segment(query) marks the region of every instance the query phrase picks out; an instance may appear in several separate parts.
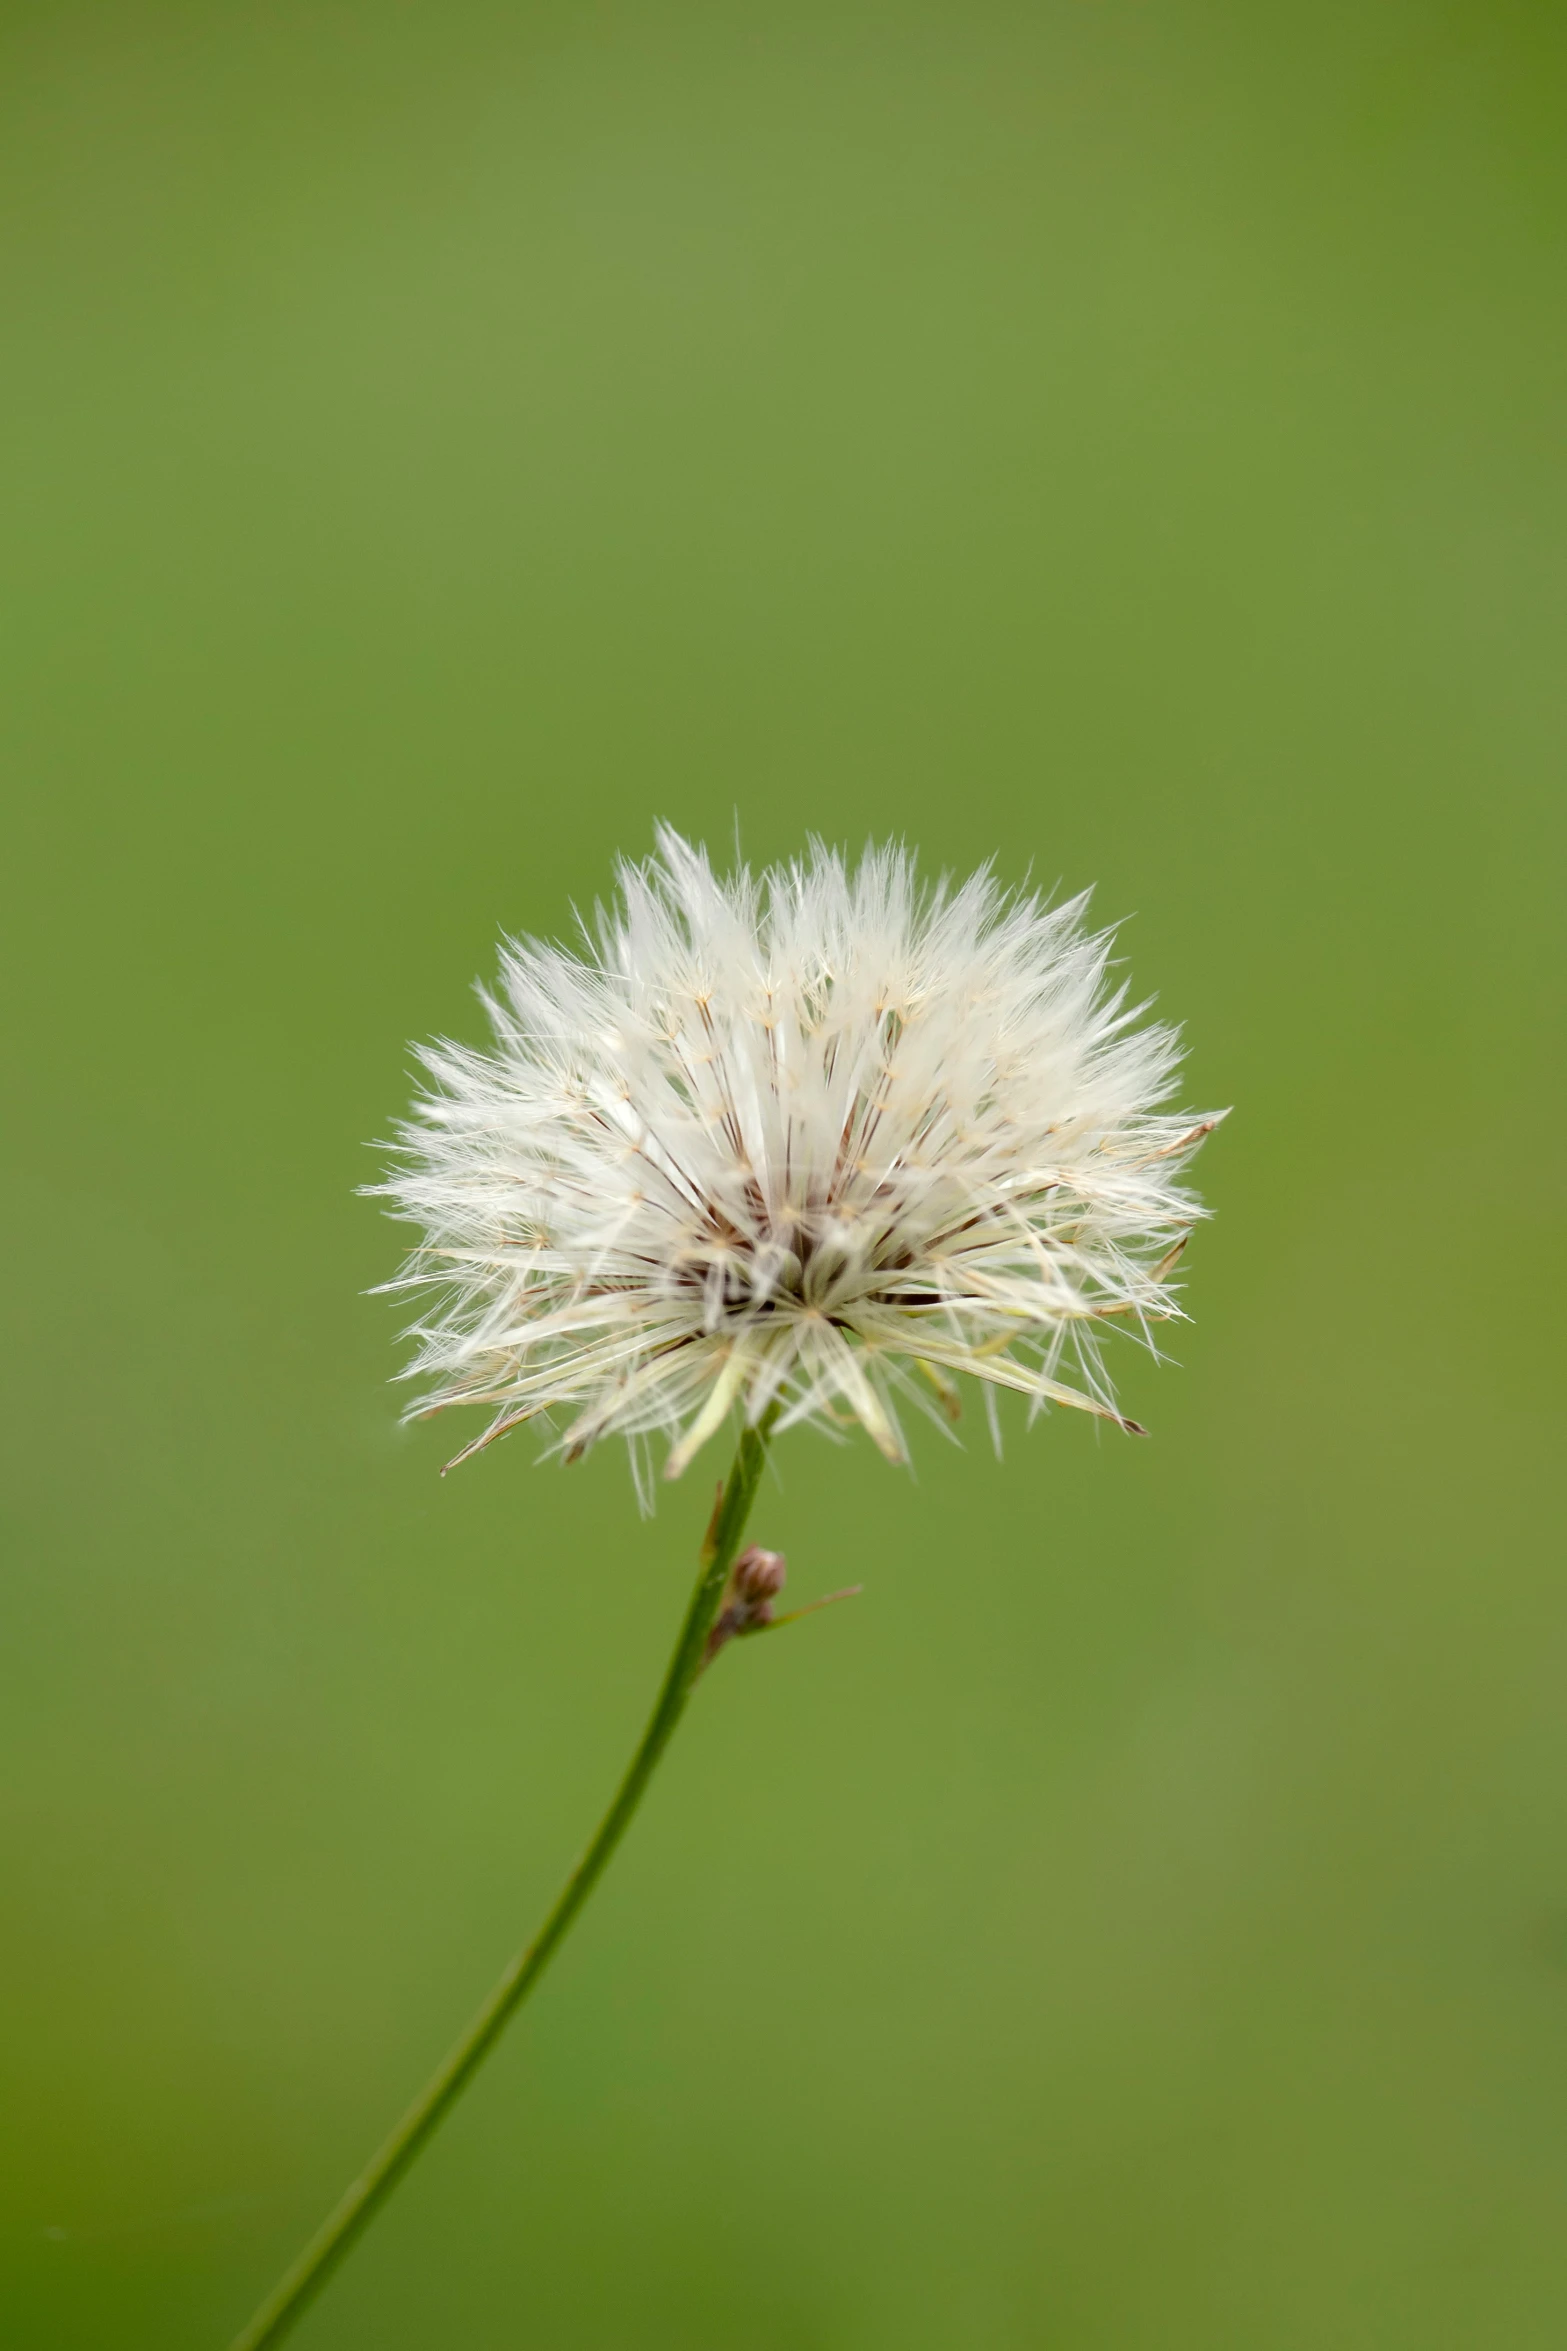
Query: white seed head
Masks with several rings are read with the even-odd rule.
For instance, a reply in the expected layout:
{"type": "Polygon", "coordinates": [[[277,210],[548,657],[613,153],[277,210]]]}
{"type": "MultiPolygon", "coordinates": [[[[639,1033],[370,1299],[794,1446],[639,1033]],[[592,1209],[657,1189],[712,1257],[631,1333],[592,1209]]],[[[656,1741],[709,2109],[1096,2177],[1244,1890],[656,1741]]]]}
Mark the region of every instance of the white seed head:
{"type": "Polygon", "coordinates": [[[544,1415],[567,1459],[611,1433],[628,1437],[641,1490],[648,1438],[669,1437],[665,1474],[676,1476],[735,1408],[750,1422],[862,1425],[888,1457],[905,1458],[900,1403],[955,1417],[960,1374],[999,1388],[1117,1420],[1098,1345],[1111,1317],[1141,1331],[1178,1311],[1167,1277],[1199,1207],[1178,1176],[1215,1121],[1164,1112],[1178,1058],[1176,1038],[1107,982],[1110,936],[1084,928],[1085,897],[1055,906],[1002,891],[989,873],[924,886],[901,848],[870,849],[855,869],[821,845],[790,866],[716,877],[704,853],[663,829],[653,862],[619,867],[620,899],[574,952],[528,939],[505,947],[488,1051],[443,1042],[421,1053],[433,1083],[400,1133],[400,1168],[379,1190],[423,1235],[395,1287],[438,1289],[408,1374],[433,1381],[414,1413],[467,1402],[490,1408],[490,1424],[459,1459],[521,1422],[544,1415]]]}

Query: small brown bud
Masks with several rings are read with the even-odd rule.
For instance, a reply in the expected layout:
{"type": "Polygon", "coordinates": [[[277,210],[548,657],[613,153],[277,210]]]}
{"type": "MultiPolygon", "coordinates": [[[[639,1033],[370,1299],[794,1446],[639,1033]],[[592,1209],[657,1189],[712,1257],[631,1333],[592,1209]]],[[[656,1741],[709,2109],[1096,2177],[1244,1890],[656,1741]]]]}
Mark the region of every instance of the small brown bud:
{"type": "Polygon", "coordinates": [[[747,1547],[736,1560],[732,1572],[732,1589],[736,1598],[748,1609],[763,1607],[778,1596],[786,1582],[786,1561],[784,1555],[753,1545],[747,1547]]]}

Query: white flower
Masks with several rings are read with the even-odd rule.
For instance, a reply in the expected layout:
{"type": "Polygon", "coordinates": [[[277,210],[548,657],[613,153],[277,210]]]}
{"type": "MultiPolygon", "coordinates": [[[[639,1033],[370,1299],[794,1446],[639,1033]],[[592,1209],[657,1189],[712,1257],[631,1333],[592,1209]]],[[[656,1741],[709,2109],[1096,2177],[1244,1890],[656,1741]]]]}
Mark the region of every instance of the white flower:
{"type": "Polygon", "coordinates": [[[1215,1121],[1163,1113],[1179,1053],[1170,1028],[1145,1025],[1106,979],[1110,937],[1083,929],[1084,897],[1056,907],[1002,892],[989,873],[924,887],[903,850],[870,850],[854,872],[819,844],[801,864],[719,879],[699,852],[665,829],[655,862],[619,869],[621,900],[578,954],[529,940],[505,948],[489,1052],[444,1042],[421,1054],[435,1084],[400,1134],[403,1168],[381,1190],[424,1236],[395,1287],[439,1285],[444,1309],[417,1328],[416,1374],[436,1383],[414,1411],[482,1403],[494,1417],[458,1460],[535,1415],[566,1419],[553,1447],[571,1460],[611,1432],[628,1437],[641,1488],[645,1438],[667,1432],[672,1477],[729,1415],[842,1425],[851,1414],[891,1459],[905,1457],[900,1402],[958,1412],[957,1374],[983,1381],[994,1430],[994,1388],[1123,1420],[1100,1369],[1102,1326],[1117,1316],[1141,1328],[1177,1311],[1166,1279],[1199,1207],[1176,1178],[1215,1121]]]}

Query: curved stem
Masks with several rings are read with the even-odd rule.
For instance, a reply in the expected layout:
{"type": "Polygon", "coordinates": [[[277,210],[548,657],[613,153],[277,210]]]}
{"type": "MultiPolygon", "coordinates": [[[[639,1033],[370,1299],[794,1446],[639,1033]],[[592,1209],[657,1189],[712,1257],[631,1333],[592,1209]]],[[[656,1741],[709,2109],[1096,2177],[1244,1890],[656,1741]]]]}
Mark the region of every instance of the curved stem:
{"type": "Polygon", "coordinates": [[[281,2340],[426,2143],[539,1979],[580,1911],[634,1815],[646,1786],[688,1702],[765,1465],[769,1421],[745,1429],[702,1547],[697,1581],[651,1717],[610,1808],[535,1939],[516,1957],[445,2062],[231,2346],[231,2351],[264,2351],[281,2340]]]}

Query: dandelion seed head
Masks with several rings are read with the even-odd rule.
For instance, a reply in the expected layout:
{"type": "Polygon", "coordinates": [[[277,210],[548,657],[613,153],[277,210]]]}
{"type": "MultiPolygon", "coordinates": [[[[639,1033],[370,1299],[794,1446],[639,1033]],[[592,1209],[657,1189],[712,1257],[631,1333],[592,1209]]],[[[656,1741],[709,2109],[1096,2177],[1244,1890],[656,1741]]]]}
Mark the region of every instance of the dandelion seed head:
{"type": "Polygon", "coordinates": [[[473,1403],[491,1416],[461,1459],[522,1422],[539,1418],[566,1459],[612,1434],[626,1437],[644,1491],[650,1442],[668,1440],[664,1474],[677,1475],[730,1414],[839,1431],[858,1423],[890,1459],[906,1459],[905,1411],[955,1419],[964,1376],[1047,1405],[1075,1406],[1123,1425],[1102,1362],[1102,1337],[1116,1322],[1152,1343],[1153,1324],[1180,1312],[1169,1275],[1200,1208],[1181,1172],[1215,1121],[1166,1110],[1180,1056],[1176,1037],[1110,980],[1111,934],[1087,928],[1085,895],[1057,905],[1001,888],[990,873],[924,884],[904,849],[872,848],[854,867],[820,844],[789,866],[717,876],[704,853],[664,828],[653,860],[618,868],[619,897],[573,951],[530,939],[506,945],[497,989],[483,993],[493,1039],[483,1050],[445,1042],[421,1051],[430,1084],[399,1134],[398,1168],[378,1190],[422,1235],[394,1287],[433,1292],[408,1373],[428,1383],[413,1414],[473,1403]]]}

